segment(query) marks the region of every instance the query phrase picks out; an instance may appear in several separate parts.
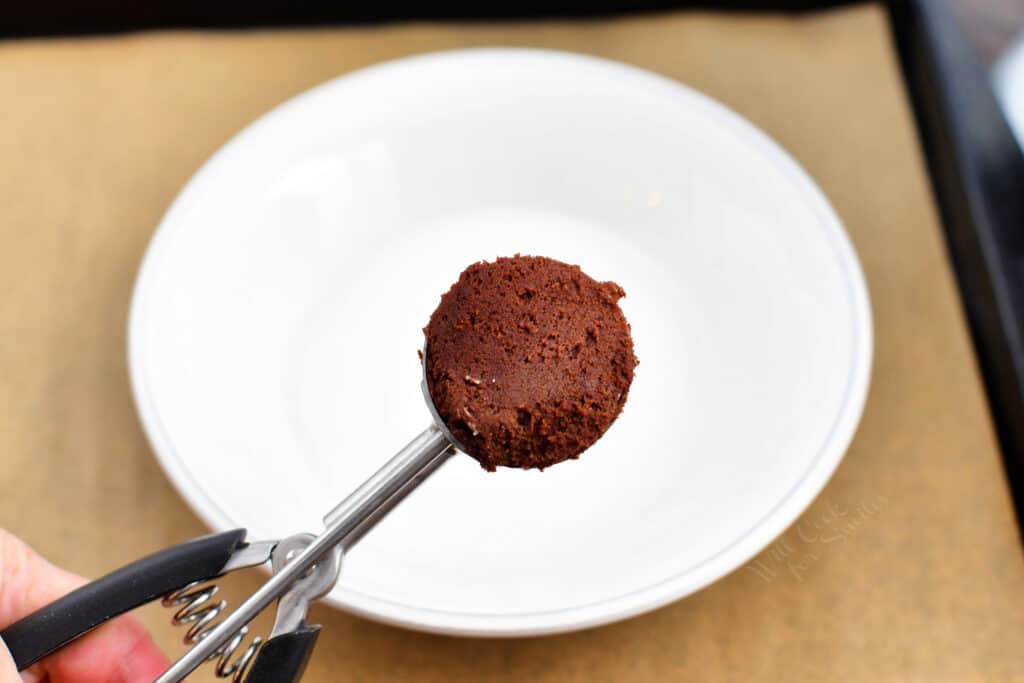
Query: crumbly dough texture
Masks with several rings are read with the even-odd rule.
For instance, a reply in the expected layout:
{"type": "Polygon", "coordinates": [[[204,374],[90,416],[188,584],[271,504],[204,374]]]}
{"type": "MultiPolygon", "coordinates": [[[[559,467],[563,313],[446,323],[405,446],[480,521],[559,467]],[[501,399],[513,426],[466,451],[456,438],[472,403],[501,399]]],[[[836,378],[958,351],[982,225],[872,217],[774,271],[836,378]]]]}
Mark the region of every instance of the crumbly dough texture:
{"type": "Polygon", "coordinates": [[[597,282],[575,266],[544,257],[518,255],[470,265],[441,300],[424,331],[427,341],[426,376],[428,389],[440,418],[466,451],[491,472],[498,466],[541,469],[579,455],[601,437],[624,408],[637,364],[630,328],[617,302],[626,294],[616,282],[597,282]]]}

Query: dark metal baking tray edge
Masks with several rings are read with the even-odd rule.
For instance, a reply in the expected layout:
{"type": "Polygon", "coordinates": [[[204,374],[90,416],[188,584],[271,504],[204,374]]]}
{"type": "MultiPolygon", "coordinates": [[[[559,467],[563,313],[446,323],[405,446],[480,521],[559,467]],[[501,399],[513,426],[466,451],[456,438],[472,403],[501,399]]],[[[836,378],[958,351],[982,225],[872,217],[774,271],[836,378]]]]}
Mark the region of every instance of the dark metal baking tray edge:
{"type": "Polygon", "coordinates": [[[995,97],[985,68],[954,20],[948,0],[893,0],[888,6],[899,53],[946,238],[985,385],[1021,530],[1024,526],[1024,156],[995,97]]]}

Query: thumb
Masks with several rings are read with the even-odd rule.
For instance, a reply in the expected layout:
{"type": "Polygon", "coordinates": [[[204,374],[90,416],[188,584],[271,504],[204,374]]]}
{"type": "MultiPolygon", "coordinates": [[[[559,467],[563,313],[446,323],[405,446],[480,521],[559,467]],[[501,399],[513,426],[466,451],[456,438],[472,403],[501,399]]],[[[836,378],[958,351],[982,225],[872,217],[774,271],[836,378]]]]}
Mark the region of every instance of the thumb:
{"type": "Polygon", "coordinates": [[[13,660],[5,644],[0,639],[0,683],[23,683],[23,680],[16,668],[13,660]]]}
{"type": "MultiPolygon", "coordinates": [[[[23,683],[27,681],[49,680],[82,683],[135,683],[152,680],[167,667],[167,660],[149,636],[142,624],[131,615],[123,615],[103,625],[71,643],[20,675],[15,669],[9,651],[0,643],[0,683],[23,683]]],[[[0,628],[65,594],[84,583],[83,579],[51,565],[18,539],[0,529],[0,628]]]]}

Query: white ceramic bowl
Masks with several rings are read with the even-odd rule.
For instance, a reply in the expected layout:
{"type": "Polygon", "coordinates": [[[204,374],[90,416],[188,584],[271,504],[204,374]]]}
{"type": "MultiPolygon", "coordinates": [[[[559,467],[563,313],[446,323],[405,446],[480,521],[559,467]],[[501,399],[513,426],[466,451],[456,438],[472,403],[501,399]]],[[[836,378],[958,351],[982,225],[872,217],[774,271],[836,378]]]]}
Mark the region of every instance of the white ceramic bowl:
{"type": "Polygon", "coordinates": [[[150,246],[139,276],[130,319],[130,366],[139,412],[159,461],[188,503],[214,530],[243,526],[260,539],[319,529],[321,516],[429,422],[418,386],[421,329],[444,292],[468,263],[521,251],[579,264],[594,277],[621,283],[640,363],[625,411],[604,437],[579,460],[544,471],[486,473],[466,455],[451,461],[352,551],[329,601],[353,612],[416,629],[467,635],[544,634],[592,626],[644,612],[691,593],[738,567],[788,526],[820,491],[848,447],[866,397],[872,344],[868,298],[856,257],[837,217],[813,182],[775,143],[731,111],[679,83],[618,63],[558,52],[501,49],[446,52],[386,63],[324,84],[278,107],[241,132],[200,169],[170,208],[150,246]]]}

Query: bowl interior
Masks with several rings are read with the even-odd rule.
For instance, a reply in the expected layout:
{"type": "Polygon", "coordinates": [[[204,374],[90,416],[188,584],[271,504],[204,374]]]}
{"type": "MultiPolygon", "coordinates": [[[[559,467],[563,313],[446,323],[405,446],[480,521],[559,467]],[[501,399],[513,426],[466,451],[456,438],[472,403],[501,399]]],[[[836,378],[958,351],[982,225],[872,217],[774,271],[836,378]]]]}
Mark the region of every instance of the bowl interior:
{"type": "Polygon", "coordinates": [[[276,109],[235,138],[197,174],[167,215],[141,272],[132,318],[131,362],[140,411],[160,460],[191,505],[215,528],[246,526],[254,538],[319,530],[321,516],[429,422],[418,383],[422,328],[443,293],[468,263],[514,253],[539,254],[578,264],[591,276],[620,282],[640,364],[625,412],[583,459],[540,472],[485,472],[469,457],[457,456],[352,551],[331,600],[365,615],[428,630],[475,634],[523,634],[573,629],[649,609],[705,585],[757,552],[796,517],[826,481],[851,438],[864,398],[871,347],[867,300],[856,259],[836,218],[812,183],[775,145],[732,113],[684,87],[628,67],[577,56],[535,51],[488,50],[434,55],[384,65],[326,84],[276,109]]]}

